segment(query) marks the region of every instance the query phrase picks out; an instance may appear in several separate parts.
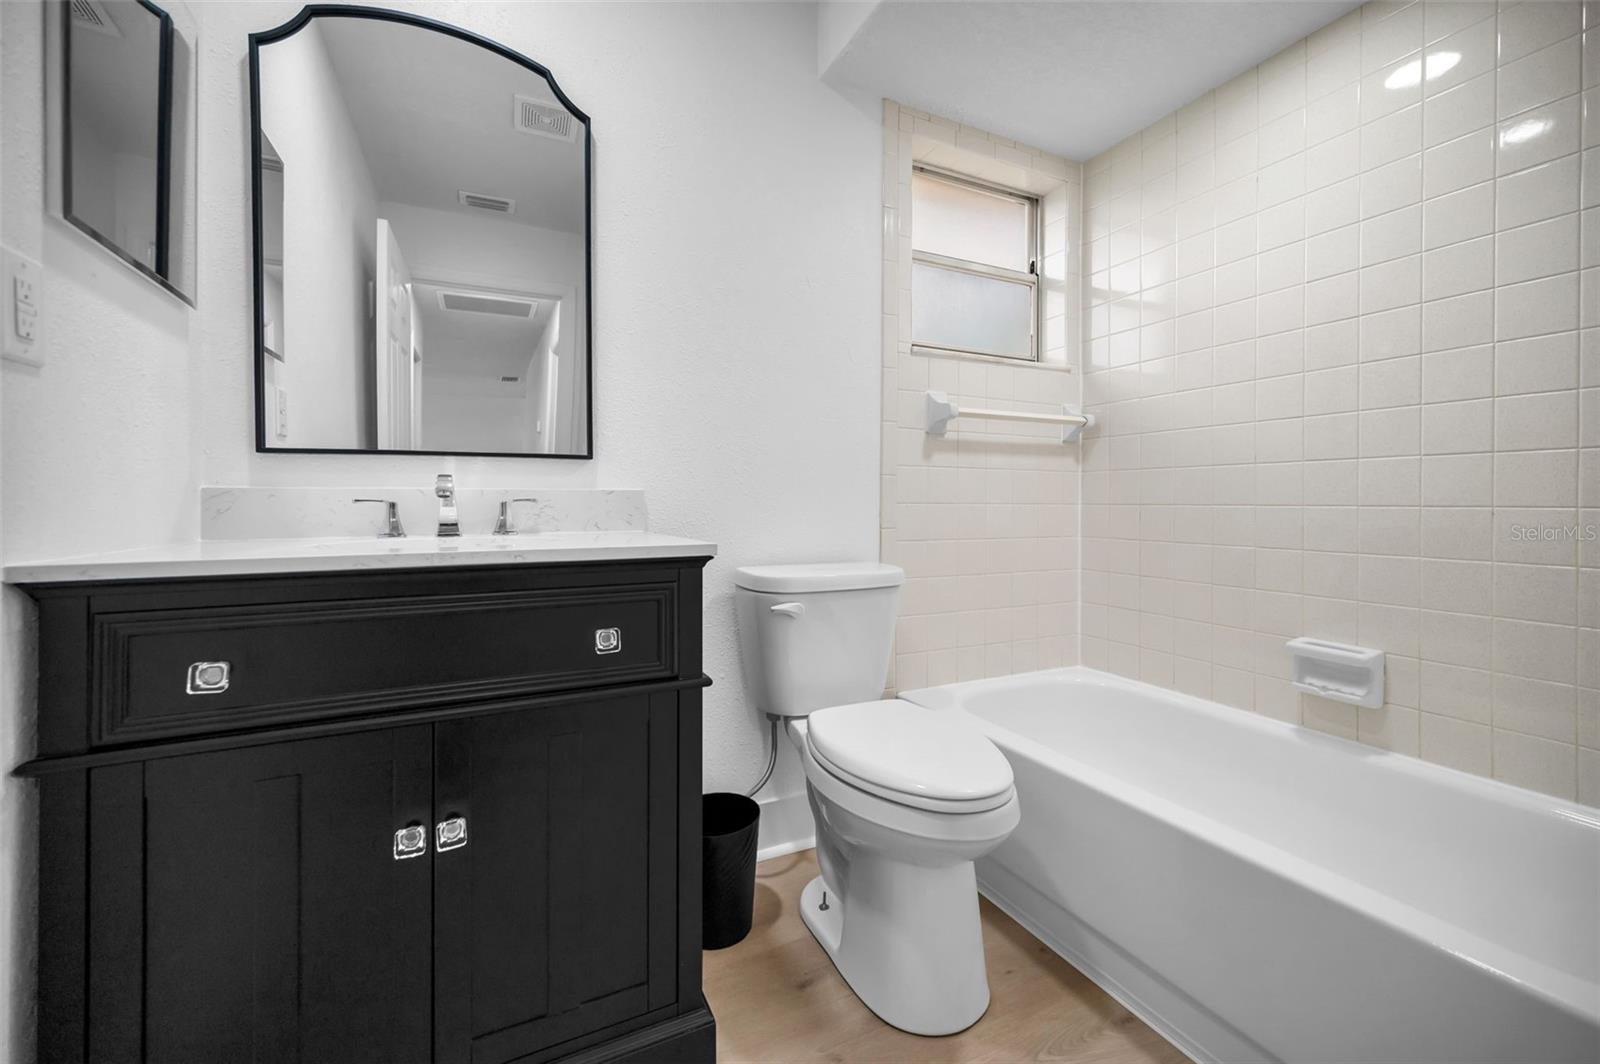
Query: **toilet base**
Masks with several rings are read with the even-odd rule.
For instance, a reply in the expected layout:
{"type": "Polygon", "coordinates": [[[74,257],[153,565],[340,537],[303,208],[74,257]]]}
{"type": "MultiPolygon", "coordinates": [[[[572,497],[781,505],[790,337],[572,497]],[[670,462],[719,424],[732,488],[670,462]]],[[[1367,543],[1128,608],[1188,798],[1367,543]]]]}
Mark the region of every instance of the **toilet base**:
{"type": "Polygon", "coordinates": [[[836,894],[827,888],[822,877],[817,875],[803,888],[800,900],[802,921],[831,959],[836,955],[843,923],[843,911],[836,894]],[[824,900],[828,907],[825,911],[822,907],[824,900]]]}
{"type": "Polygon", "coordinates": [[[955,1034],[977,1022],[986,1012],[990,999],[984,960],[974,869],[970,861],[934,868],[856,856],[850,867],[852,900],[848,903],[817,876],[800,894],[801,918],[858,998],[886,1023],[915,1035],[936,1036],[955,1034]]]}

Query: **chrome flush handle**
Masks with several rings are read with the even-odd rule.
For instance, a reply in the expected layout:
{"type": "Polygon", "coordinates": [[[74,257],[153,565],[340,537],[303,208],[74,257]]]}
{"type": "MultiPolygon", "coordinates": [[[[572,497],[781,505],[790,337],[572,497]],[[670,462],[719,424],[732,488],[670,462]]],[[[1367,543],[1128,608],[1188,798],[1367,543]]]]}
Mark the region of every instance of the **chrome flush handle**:
{"type": "Polygon", "coordinates": [[[439,822],[436,826],[436,848],[440,853],[466,846],[468,839],[466,818],[462,816],[453,816],[439,822]]]}

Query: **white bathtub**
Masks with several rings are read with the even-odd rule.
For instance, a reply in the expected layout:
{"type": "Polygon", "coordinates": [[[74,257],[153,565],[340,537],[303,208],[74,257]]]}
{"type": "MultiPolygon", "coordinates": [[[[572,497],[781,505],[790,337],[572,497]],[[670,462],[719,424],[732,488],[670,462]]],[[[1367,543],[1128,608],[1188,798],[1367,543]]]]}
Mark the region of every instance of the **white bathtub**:
{"type": "Polygon", "coordinates": [[[1600,816],[1593,810],[1092,670],[1072,668],[914,691],[901,696],[931,708],[966,712],[975,718],[1012,762],[1022,809],[1021,827],[977,869],[984,893],[1196,1060],[1341,1062],[1600,1062],[1600,816]]]}

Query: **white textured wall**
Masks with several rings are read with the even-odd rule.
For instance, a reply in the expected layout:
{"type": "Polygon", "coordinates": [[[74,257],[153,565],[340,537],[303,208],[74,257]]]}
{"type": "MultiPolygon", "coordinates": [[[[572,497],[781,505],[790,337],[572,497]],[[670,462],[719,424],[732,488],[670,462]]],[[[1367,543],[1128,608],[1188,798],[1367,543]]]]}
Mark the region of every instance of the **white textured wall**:
{"type": "Polygon", "coordinates": [[[1541,791],[1600,805],[1600,543],[1581,534],[1600,523],[1600,29],[1583,33],[1583,6],[1559,2],[1369,4],[1087,163],[1089,350],[1086,396],[1104,423],[1085,448],[1084,660],[1088,664],[1541,791]],[[1387,705],[1368,710],[1296,693],[1289,685],[1284,639],[1302,633],[1388,651],[1387,705]],[[1517,529],[1549,529],[1550,539],[1531,539],[1517,529]]]}
{"type": "MultiPolygon", "coordinates": [[[[0,117],[6,130],[2,238],[45,260],[46,369],[3,368],[4,556],[11,561],[97,549],[110,531],[127,547],[195,537],[198,484],[426,485],[440,471],[471,487],[636,487],[648,491],[654,529],[715,540],[723,551],[706,576],[705,666],[717,684],[706,693],[706,788],[745,788],[759,771],[765,735],[743,695],[733,621],[731,568],[756,562],[875,557],[877,538],[880,115],[877,102],[849,101],[817,81],[814,12],[803,4],[429,4],[414,9],[473,29],[537,57],[595,122],[595,462],[255,455],[253,449],[246,33],[287,21],[299,3],[192,4],[200,25],[199,308],[191,313],[42,212],[40,4],[0,3],[0,117]]],[[[31,964],[13,964],[4,977],[19,982],[0,1027],[31,1039],[31,964]]],[[[32,744],[11,735],[28,727],[24,698],[7,694],[0,740],[7,770],[32,744]]],[[[33,894],[0,885],[0,911],[21,904],[21,950],[31,949],[33,894]]],[[[7,859],[2,885],[27,876],[32,852],[7,859]]],[[[4,649],[12,670],[24,643],[8,618],[4,649]]],[[[788,765],[774,788],[794,792],[800,784],[788,765]]],[[[0,792],[10,804],[18,786],[7,779],[0,792]]]]}

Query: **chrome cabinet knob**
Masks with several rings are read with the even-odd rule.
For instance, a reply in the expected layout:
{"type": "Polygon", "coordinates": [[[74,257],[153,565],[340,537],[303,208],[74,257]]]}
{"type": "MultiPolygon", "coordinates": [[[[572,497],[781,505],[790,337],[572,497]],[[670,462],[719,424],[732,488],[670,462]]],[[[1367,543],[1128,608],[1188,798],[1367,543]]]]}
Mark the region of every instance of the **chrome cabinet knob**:
{"type": "Polygon", "coordinates": [[[423,856],[427,848],[427,830],[422,824],[413,823],[394,832],[393,856],[396,861],[423,856]]]}
{"type": "Polygon", "coordinates": [[[594,645],[596,654],[613,654],[619,652],[621,648],[621,628],[611,627],[596,630],[594,634],[594,645]]]}
{"type": "Polygon", "coordinates": [[[230,685],[231,665],[228,661],[203,661],[193,663],[188,667],[186,690],[189,695],[199,695],[221,693],[226,691],[230,685]]]}
{"type": "Polygon", "coordinates": [[[440,821],[436,826],[436,847],[439,852],[444,852],[465,846],[468,840],[467,833],[467,822],[465,817],[457,816],[440,821]]]}

